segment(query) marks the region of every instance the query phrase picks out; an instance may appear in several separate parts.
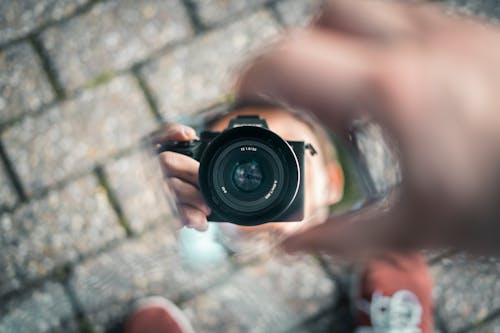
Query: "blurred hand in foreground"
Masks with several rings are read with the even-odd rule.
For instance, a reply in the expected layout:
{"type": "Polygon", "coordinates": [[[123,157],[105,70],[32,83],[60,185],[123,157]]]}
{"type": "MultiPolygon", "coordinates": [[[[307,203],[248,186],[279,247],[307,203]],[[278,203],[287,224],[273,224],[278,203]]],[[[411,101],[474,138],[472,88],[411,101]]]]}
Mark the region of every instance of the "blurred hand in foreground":
{"type": "Polygon", "coordinates": [[[312,250],[351,255],[360,255],[383,249],[401,249],[432,245],[461,247],[471,250],[500,250],[496,237],[499,233],[500,159],[500,29],[477,21],[447,16],[437,6],[418,3],[405,4],[389,1],[363,1],[338,0],[328,2],[320,15],[308,29],[292,32],[265,51],[245,68],[238,82],[237,93],[240,100],[266,99],[309,110],[334,131],[346,129],[354,118],[369,117],[383,124],[399,145],[403,174],[403,182],[389,210],[383,205],[371,207],[352,215],[334,218],[326,223],[289,238],[284,245],[289,250],[312,250]]]}

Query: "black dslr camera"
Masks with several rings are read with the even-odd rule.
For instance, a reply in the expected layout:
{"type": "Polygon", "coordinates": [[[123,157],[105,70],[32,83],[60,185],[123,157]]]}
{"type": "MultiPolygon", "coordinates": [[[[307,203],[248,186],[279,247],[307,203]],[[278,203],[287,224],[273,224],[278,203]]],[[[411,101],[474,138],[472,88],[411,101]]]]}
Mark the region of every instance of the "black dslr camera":
{"type": "Polygon", "coordinates": [[[192,157],[200,162],[199,175],[200,191],[213,213],[208,217],[208,221],[229,222],[246,226],[252,226],[275,221],[285,222],[302,220],[304,216],[304,153],[307,148],[314,154],[315,150],[311,145],[300,141],[286,141],[269,129],[265,120],[255,116],[240,115],[232,119],[229,125],[223,132],[203,131],[200,135],[200,140],[181,142],[165,142],[158,144],[157,153],[172,151],[192,157]]]}

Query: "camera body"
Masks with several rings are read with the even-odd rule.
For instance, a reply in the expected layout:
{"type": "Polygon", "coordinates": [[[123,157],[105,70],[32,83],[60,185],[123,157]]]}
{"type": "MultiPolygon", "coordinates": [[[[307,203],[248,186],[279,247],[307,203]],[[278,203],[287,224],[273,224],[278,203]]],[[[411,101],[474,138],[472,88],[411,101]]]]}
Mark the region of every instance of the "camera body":
{"type": "Polygon", "coordinates": [[[286,141],[269,129],[265,120],[257,116],[239,115],[231,120],[228,127],[223,132],[201,131],[199,140],[178,142],[172,141],[160,143],[157,149],[157,153],[168,151],[180,153],[193,158],[200,162],[199,175],[199,183],[201,194],[212,211],[207,220],[218,222],[229,222],[246,226],[259,225],[268,222],[284,222],[301,221],[304,216],[304,155],[308,145],[302,141],[286,141]]]}

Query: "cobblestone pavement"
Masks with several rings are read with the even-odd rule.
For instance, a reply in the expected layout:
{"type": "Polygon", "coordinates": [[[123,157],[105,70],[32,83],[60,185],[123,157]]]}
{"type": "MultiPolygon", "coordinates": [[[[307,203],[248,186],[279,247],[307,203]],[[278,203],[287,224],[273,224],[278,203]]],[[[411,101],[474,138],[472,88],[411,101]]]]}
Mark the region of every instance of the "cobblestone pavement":
{"type": "MultiPolygon", "coordinates": [[[[241,61],[266,39],[271,38],[289,26],[306,24],[316,0],[18,0],[0,2],[0,332],[94,332],[119,331],[121,321],[135,300],[146,295],[165,295],[183,308],[199,332],[313,332],[344,331],[349,329],[349,316],[342,286],[348,270],[344,264],[312,256],[276,256],[243,261],[228,255],[216,266],[204,271],[184,265],[172,227],[175,222],[165,204],[157,204],[158,194],[148,185],[141,163],[140,138],[158,125],[161,118],[173,118],[205,109],[226,101],[231,74],[241,61]]],[[[500,332],[500,264],[487,258],[471,260],[460,255],[444,252],[428,255],[435,279],[436,325],[439,332],[500,332]]],[[[492,19],[500,18],[500,5],[498,0],[447,0],[448,5],[492,19]]]]}

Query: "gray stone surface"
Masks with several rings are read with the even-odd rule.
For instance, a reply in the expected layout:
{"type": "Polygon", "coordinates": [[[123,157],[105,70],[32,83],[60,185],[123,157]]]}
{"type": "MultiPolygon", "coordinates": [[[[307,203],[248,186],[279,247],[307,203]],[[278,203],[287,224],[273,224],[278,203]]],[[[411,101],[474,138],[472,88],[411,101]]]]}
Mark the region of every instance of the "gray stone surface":
{"type": "Polygon", "coordinates": [[[322,312],[318,315],[315,315],[307,319],[303,323],[292,329],[287,329],[281,333],[328,333],[332,332],[339,333],[350,333],[354,332],[353,325],[353,320],[351,317],[350,308],[346,302],[338,306],[333,307],[322,312]]]}
{"type": "Polygon", "coordinates": [[[59,284],[47,282],[38,289],[25,292],[23,296],[0,305],[0,333],[27,332],[77,332],[77,326],[75,322],[73,310],[68,297],[65,293],[63,287],[59,284]]]}
{"type": "Polygon", "coordinates": [[[307,25],[315,13],[316,13],[321,2],[321,0],[285,0],[279,2],[275,5],[285,25],[290,26],[303,26],[307,25]]]}
{"type": "Polygon", "coordinates": [[[57,20],[72,14],[90,0],[23,0],[21,1],[0,1],[0,44],[4,43],[23,36],[42,25],[53,20],[57,20]]]}
{"type": "Polygon", "coordinates": [[[91,319],[92,325],[97,332],[104,331],[110,322],[120,320],[127,311],[132,300],[146,296],[155,295],[162,295],[174,301],[196,293],[210,284],[228,274],[232,267],[226,260],[215,266],[206,266],[194,268],[187,266],[178,254],[177,249],[176,239],[169,228],[164,226],[147,233],[143,237],[127,243],[109,252],[103,254],[77,267],[70,282],[84,310],[91,319]]]}
{"type": "Polygon", "coordinates": [[[435,288],[436,306],[438,307],[447,327],[448,331],[454,332],[477,321],[481,321],[493,311],[500,308],[500,281],[498,277],[500,273],[500,262],[490,259],[483,258],[479,259],[467,258],[459,255],[442,260],[432,267],[435,283],[435,288]]]}
{"type": "Polygon", "coordinates": [[[28,192],[36,192],[70,175],[87,170],[96,162],[136,143],[154,127],[154,122],[136,82],[131,77],[122,76],[92,91],[86,91],[77,98],[66,102],[39,115],[27,117],[19,124],[4,133],[4,142],[10,157],[28,192]]]}
{"type": "Polygon", "coordinates": [[[184,304],[183,308],[193,324],[196,332],[242,332],[246,333],[263,332],[280,332],[295,326],[302,320],[314,314],[333,303],[335,299],[336,288],[332,281],[328,278],[317,263],[310,257],[302,257],[291,256],[287,257],[275,257],[262,264],[246,267],[230,278],[226,283],[198,296],[184,304]]]}
{"type": "Polygon", "coordinates": [[[356,140],[358,148],[370,174],[376,193],[385,193],[389,191],[396,185],[400,183],[401,179],[401,171],[399,165],[398,157],[395,144],[387,137],[387,131],[377,123],[373,122],[369,122],[358,125],[356,129],[356,140]]]}
{"type": "Polygon", "coordinates": [[[500,18],[500,2],[497,0],[441,0],[440,2],[448,6],[454,10],[460,13],[478,15],[485,18],[498,22],[500,18]]]}
{"type": "MultiPolygon", "coordinates": [[[[24,43],[16,44],[4,50],[0,50],[0,123],[18,116],[24,112],[28,112],[36,110],[53,99],[54,95],[45,73],[43,71],[40,61],[29,44],[25,41],[24,43]]],[[[0,16],[2,15],[0,8],[0,16]]]]}
{"type": "Polygon", "coordinates": [[[201,20],[206,26],[212,26],[232,16],[240,14],[244,11],[254,9],[269,1],[267,0],[194,0],[201,20]]]}
{"type": "Polygon", "coordinates": [[[500,333],[500,316],[495,319],[482,325],[475,329],[474,328],[474,332],[481,333],[500,333]]]}
{"type": "MultiPolygon", "coordinates": [[[[22,282],[32,279],[42,277],[60,265],[74,261],[83,255],[97,250],[111,241],[124,236],[124,232],[109,204],[104,190],[98,186],[93,177],[86,177],[57,192],[51,192],[45,199],[33,201],[28,205],[16,210],[10,219],[3,219],[0,228],[0,261],[5,262],[9,265],[14,265],[17,278],[22,282]]],[[[5,274],[2,269],[0,275],[5,274]]]]}
{"type": "MultiPolygon", "coordinates": [[[[286,25],[305,25],[317,0],[139,0],[93,0],[87,11],[77,10],[92,0],[15,0],[0,2],[0,83],[0,126],[7,121],[10,125],[2,131],[1,140],[28,195],[47,190],[47,195],[0,215],[0,332],[70,332],[87,331],[78,325],[64,289],[52,280],[59,277],[58,268],[67,263],[74,266],[69,284],[90,323],[89,331],[105,332],[127,313],[133,300],[151,294],[163,295],[182,305],[196,326],[197,332],[345,332],[335,323],[345,323],[349,309],[329,306],[337,301],[350,267],[344,263],[325,259],[327,268],[337,279],[333,283],[311,257],[275,257],[272,252],[247,257],[241,253],[229,260],[224,249],[206,238],[207,233],[171,232],[179,222],[162,210],[166,203],[153,194],[150,173],[141,171],[145,157],[131,147],[157,124],[134,78],[126,73],[113,79],[117,72],[128,72],[131,65],[146,60],[148,64],[140,70],[165,118],[185,116],[225,100],[231,88],[232,72],[260,46],[282,29],[264,3],[271,4],[286,25]],[[61,103],[57,101],[38,57],[27,39],[5,46],[6,42],[28,33],[38,34],[62,86],[70,92],[71,99],[61,103]],[[126,238],[106,195],[93,176],[86,175],[97,162],[103,166],[109,185],[134,233],[134,237],[126,238]],[[182,2],[194,1],[202,22],[215,29],[191,39],[193,33],[182,2]],[[187,264],[202,263],[218,259],[218,265],[196,269],[187,264]],[[68,183],[57,191],[52,185],[62,180],[68,183]],[[76,11],[80,14],[57,23],[60,18],[71,16],[76,11]]],[[[499,264],[460,258],[444,259],[439,252],[425,254],[435,262],[433,269],[436,280],[436,304],[444,325],[441,331],[452,333],[464,327],[470,332],[500,333],[499,318],[483,321],[500,310],[499,264]]],[[[466,12],[499,18],[500,1],[486,0],[444,0],[466,12]]],[[[0,164],[0,208],[16,205],[17,197],[0,164]]],[[[386,172],[383,162],[377,168],[386,172]]]]}
{"type": "MultiPolygon", "coordinates": [[[[2,269],[0,272],[0,296],[12,290],[18,289],[20,286],[20,282],[16,275],[15,258],[16,254],[13,250],[8,254],[2,247],[2,254],[0,254],[0,266],[2,269]]],[[[12,220],[9,214],[2,214],[0,217],[0,230],[5,230],[9,228],[12,224],[12,220]]],[[[3,235],[1,237],[2,239],[7,236],[3,235]]]]}
{"type": "Polygon", "coordinates": [[[279,28],[268,12],[260,11],[235,23],[218,30],[202,36],[189,45],[180,47],[162,57],[147,67],[144,72],[158,102],[160,111],[165,117],[171,119],[209,106],[224,98],[230,91],[233,73],[238,63],[242,62],[258,45],[262,45],[263,41],[276,34],[279,28]]]}
{"type": "Polygon", "coordinates": [[[6,172],[5,174],[4,169],[0,164],[0,209],[5,208],[12,207],[15,203],[17,201],[17,197],[14,191],[11,183],[7,177],[6,172]]]}
{"type": "Polygon", "coordinates": [[[135,62],[142,60],[152,53],[168,44],[183,39],[191,34],[191,26],[179,0],[144,0],[140,1],[128,0],[110,0],[95,5],[89,13],[75,18],[66,23],[47,30],[42,36],[43,42],[58,71],[62,83],[68,90],[72,90],[99,76],[110,72],[127,68],[135,62]]]}
{"type": "Polygon", "coordinates": [[[146,228],[158,222],[166,222],[171,214],[167,200],[163,192],[163,182],[160,169],[159,164],[156,158],[145,151],[138,151],[130,155],[123,157],[107,166],[106,170],[111,183],[112,188],[118,199],[123,209],[128,223],[134,232],[138,233],[143,231],[146,228]]]}

